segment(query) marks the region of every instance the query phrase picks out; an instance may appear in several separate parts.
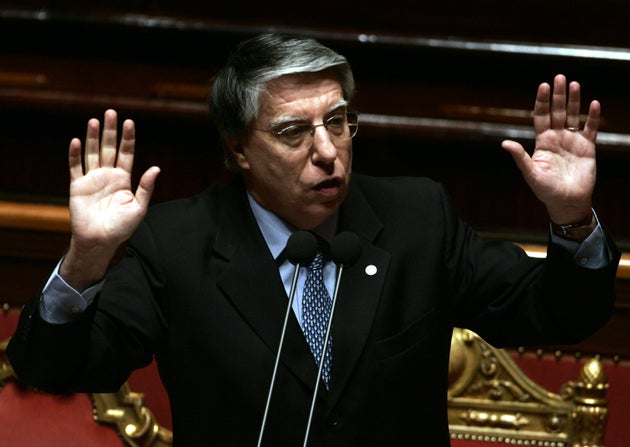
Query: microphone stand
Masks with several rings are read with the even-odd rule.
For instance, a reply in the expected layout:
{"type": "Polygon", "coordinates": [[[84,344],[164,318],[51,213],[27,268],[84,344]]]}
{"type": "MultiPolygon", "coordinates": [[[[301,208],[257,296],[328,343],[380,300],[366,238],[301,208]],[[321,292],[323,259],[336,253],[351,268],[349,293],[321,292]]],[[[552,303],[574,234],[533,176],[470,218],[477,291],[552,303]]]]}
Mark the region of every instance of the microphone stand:
{"type": "Polygon", "coordinates": [[[291,235],[287,243],[286,250],[289,261],[295,265],[294,273],[290,289],[289,297],[277,353],[269,389],[257,445],[259,447],[261,446],[262,440],[270,405],[272,393],[274,386],[284,339],[289,318],[291,312],[297,285],[300,267],[312,260],[316,249],[316,239],[311,233],[304,231],[297,231],[291,235]]]}
{"type": "Polygon", "coordinates": [[[295,265],[294,274],[291,286],[289,302],[286,311],[278,350],[278,354],[276,357],[267,399],[263,418],[258,441],[257,446],[260,447],[262,442],[263,435],[269,408],[273,389],[280,358],[280,352],[283,345],[286,329],[294,298],[300,266],[299,263],[295,265]]]}
{"type": "Polygon", "coordinates": [[[361,252],[361,246],[359,238],[355,233],[349,232],[343,232],[336,235],[331,246],[331,252],[333,260],[339,267],[332,300],[332,304],[327,326],[322,353],[319,364],[317,376],[308,419],[307,427],[304,440],[303,447],[307,447],[307,443],[311,426],[316,398],[323,368],[327,346],[329,341],[332,325],[332,321],[343,271],[345,265],[349,266],[357,261],[361,252]]]}
{"type": "Polygon", "coordinates": [[[315,403],[319,387],[321,374],[322,372],[325,359],[325,355],[330,336],[332,325],[332,319],[336,303],[341,277],[344,265],[342,262],[339,266],[332,302],[330,314],[327,325],[327,328],[318,369],[317,378],[311,403],[303,447],[306,447],[308,439],[313,416],[315,403]]]}

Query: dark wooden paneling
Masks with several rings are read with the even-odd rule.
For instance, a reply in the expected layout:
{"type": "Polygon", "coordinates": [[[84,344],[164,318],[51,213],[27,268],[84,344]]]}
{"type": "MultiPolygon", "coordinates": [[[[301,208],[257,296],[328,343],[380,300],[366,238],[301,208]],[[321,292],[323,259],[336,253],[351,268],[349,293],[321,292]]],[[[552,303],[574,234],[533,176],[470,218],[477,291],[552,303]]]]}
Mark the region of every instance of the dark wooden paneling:
{"type": "MultiPolygon", "coordinates": [[[[290,1],[268,2],[259,8],[244,8],[240,3],[184,1],[38,1],[0,2],[0,198],[21,202],[66,204],[68,188],[66,150],[71,137],[84,137],[86,121],[112,107],[137,123],[138,146],[134,177],[155,163],[162,168],[153,200],[158,201],[194,194],[212,181],[226,178],[215,132],[205,105],[206,85],[235,43],[244,38],[272,28],[316,37],[348,57],[354,69],[357,83],[356,108],[361,112],[359,133],[354,142],[356,170],[378,175],[428,175],[446,184],[464,218],[481,231],[522,242],[544,243],[547,229],[546,212],[529,190],[508,154],[499,147],[503,138],[517,139],[532,149],[531,111],[538,82],[550,81],[557,72],[582,82],[584,103],[593,98],[601,100],[603,113],[598,148],[598,180],[594,203],[600,217],[625,251],[630,251],[630,191],[627,180],[630,155],[630,123],[627,112],[630,72],[630,2],[612,0],[571,3],[536,0],[523,3],[488,1],[465,3],[452,0],[433,3],[402,1],[375,4],[323,1],[306,9],[290,1]]],[[[18,305],[38,290],[66,246],[67,233],[5,226],[0,229],[0,299],[18,305]]],[[[629,356],[628,339],[630,296],[629,278],[620,278],[617,311],[610,323],[579,348],[586,351],[629,356]]]]}
{"type": "MultiPolygon", "coordinates": [[[[64,202],[67,192],[66,148],[71,137],[84,135],[87,118],[101,116],[106,107],[116,107],[123,117],[132,117],[138,124],[137,173],[155,163],[163,168],[155,195],[157,201],[190,194],[223,175],[214,129],[208,118],[204,97],[208,81],[236,41],[268,28],[282,28],[290,23],[293,31],[315,36],[348,56],[357,77],[356,107],[361,111],[361,128],[355,143],[356,169],[379,175],[428,175],[446,183],[466,219],[481,229],[513,229],[545,234],[546,214],[524,184],[511,159],[500,148],[500,141],[507,137],[519,139],[531,148],[530,114],[537,85],[560,71],[582,82],[584,99],[597,98],[603,103],[596,208],[609,228],[623,244],[630,236],[625,165],[630,149],[630,123],[626,118],[626,98],[630,98],[630,53],[612,38],[606,47],[593,48],[602,32],[612,33],[609,25],[591,19],[588,34],[579,26],[594,1],[564,11],[577,26],[540,26],[558,6],[547,6],[535,34],[528,25],[537,9],[528,2],[528,10],[519,15],[494,2],[477,3],[474,13],[469,6],[416,6],[411,2],[394,3],[386,11],[329,3],[319,5],[307,20],[286,1],[250,15],[227,5],[209,8],[201,2],[131,3],[106,2],[96,8],[77,2],[52,2],[36,8],[28,2],[8,3],[0,11],[0,37],[4,43],[0,53],[0,124],[3,136],[0,193],[7,197],[64,202]],[[564,30],[556,35],[546,34],[557,28],[564,30]]],[[[620,2],[597,3],[594,17],[606,13],[615,21],[620,2]]],[[[623,26],[614,33],[619,39],[626,32],[623,26]]]]}

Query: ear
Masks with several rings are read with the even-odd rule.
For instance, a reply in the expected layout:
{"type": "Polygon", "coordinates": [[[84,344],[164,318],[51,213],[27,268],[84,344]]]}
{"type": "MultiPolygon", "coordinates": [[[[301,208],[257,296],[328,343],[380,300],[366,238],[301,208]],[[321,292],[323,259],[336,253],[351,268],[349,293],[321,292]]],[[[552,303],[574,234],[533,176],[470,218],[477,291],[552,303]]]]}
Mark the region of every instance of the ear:
{"type": "Polygon", "coordinates": [[[227,142],[228,149],[231,155],[235,165],[239,167],[242,170],[246,170],[250,168],[249,161],[245,153],[245,146],[239,141],[235,140],[231,140],[227,142]]]}

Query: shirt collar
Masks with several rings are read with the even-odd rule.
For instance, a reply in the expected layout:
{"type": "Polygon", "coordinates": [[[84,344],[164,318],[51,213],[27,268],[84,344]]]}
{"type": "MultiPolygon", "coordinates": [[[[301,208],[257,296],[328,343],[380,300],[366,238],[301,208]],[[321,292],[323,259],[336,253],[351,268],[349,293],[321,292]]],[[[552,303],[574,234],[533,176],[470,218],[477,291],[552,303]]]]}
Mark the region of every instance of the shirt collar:
{"type": "MultiPolygon", "coordinates": [[[[296,229],[275,214],[258,203],[248,191],[247,193],[248,201],[260,229],[274,259],[277,259],[284,249],[290,236],[296,229]]],[[[320,225],[312,230],[331,244],[333,238],[336,233],[338,210],[320,225]]]]}

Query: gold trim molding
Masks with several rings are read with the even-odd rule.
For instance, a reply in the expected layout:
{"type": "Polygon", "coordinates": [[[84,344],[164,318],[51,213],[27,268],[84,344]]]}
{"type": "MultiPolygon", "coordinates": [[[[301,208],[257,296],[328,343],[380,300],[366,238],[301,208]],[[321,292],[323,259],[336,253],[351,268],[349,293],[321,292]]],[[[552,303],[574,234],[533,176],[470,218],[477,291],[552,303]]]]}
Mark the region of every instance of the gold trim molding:
{"type": "Polygon", "coordinates": [[[449,369],[448,418],[452,438],[521,445],[557,447],[604,447],[604,432],[608,417],[606,393],[608,384],[604,368],[598,359],[590,359],[582,366],[578,379],[564,384],[558,395],[546,390],[527,377],[506,351],[492,347],[472,331],[457,328],[453,333],[449,369]]]}
{"type": "MultiPolygon", "coordinates": [[[[597,358],[585,362],[576,381],[565,382],[558,395],[546,390],[526,376],[507,351],[494,348],[472,331],[456,328],[451,339],[451,356],[449,365],[448,418],[451,437],[455,439],[546,447],[604,447],[604,433],[608,417],[607,391],[608,383],[605,370],[597,358]]],[[[92,393],[93,419],[99,423],[113,425],[121,438],[131,447],[171,447],[173,440],[172,432],[158,424],[153,414],[145,404],[143,394],[132,391],[126,382],[116,393],[92,393]]],[[[0,342],[0,388],[6,380],[17,380],[6,356],[7,339],[0,342]]]]}
{"type": "Polygon", "coordinates": [[[93,415],[95,420],[102,423],[112,424],[116,426],[121,437],[132,447],[170,447],[172,443],[172,432],[158,424],[153,414],[145,404],[143,394],[132,391],[127,381],[117,393],[95,393],[91,394],[94,410],[93,415]]]}
{"type": "MultiPolygon", "coordinates": [[[[132,391],[128,383],[124,383],[120,390],[114,393],[91,393],[91,397],[93,409],[93,418],[97,423],[113,425],[121,438],[129,447],[171,447],[173,440],[172,432],[158,424],[153,414],[145,404],[143,394],[132,391]]],[[[9,339],[0,340],[0,389],[7,380],[18,380],[7,358],[6,351],[9,339]]],[[[34,389],[33,392],[40,392],[34,389]]]]}

